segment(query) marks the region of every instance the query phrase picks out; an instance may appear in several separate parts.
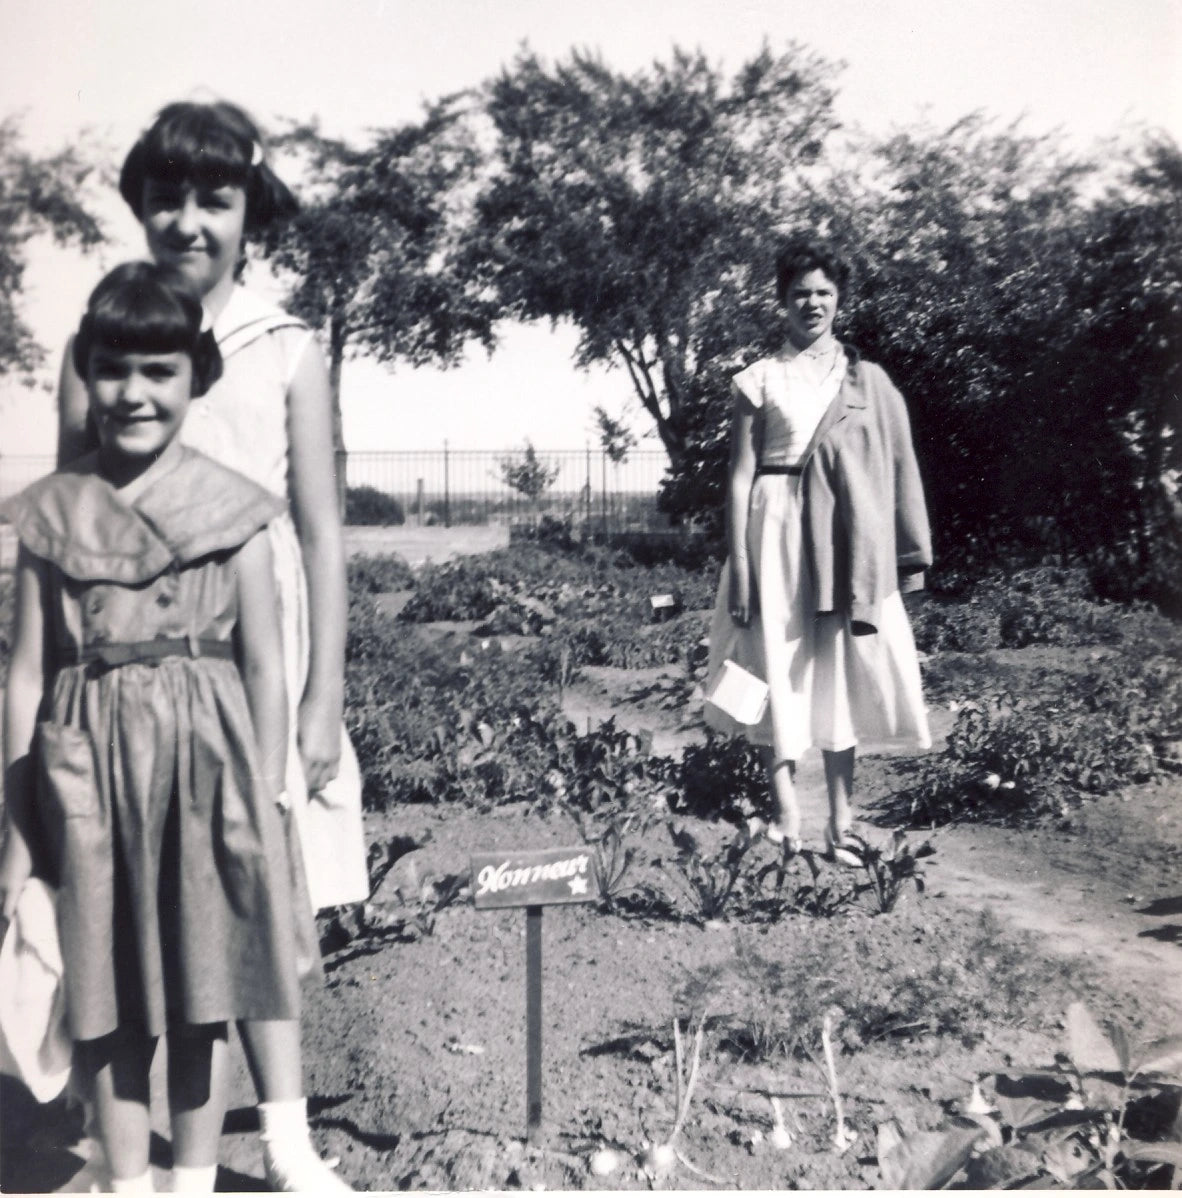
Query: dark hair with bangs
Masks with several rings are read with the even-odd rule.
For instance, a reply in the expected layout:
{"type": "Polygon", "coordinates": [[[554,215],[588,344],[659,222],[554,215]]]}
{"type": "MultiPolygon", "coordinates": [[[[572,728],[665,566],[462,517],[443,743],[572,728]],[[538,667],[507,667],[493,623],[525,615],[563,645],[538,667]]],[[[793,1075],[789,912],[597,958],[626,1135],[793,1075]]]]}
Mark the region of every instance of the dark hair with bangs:
{"type": "Polygon", "coordinates": [[[192,183],[210,187],[241,186],[246,192],[246,232],[254,232],[294,214],[299,206],[292,192],[262,159],[261,135],[256,125],[240,107],[225,101],[204,103],[184,101],[168,104],[130,150],[124,162],[119,179],[119,191],[138,219],[143,220],[143,188],[149,178],[171,183],[192,183]]]}
{"type": "Polygon", "coordinates": [[[203,395],[222,374],[222,359],[212,332],[202,330],[203,308],[189,281],[173,269],[150,262],[138,261],[122,264],[106,275],[93,291],[72,346],[73,364],[80,378],[87,379],[91,354],[96,349],[106,349],[118,353],[186,353],[193,362],[193,396],[203,395]]]}
{"type": "Polygon", "coordinates": [[[851,277],[851,265],[834,245],[812,234],[798,234],[785,241],[777,254],[775,263],[777,299],[781,304],[785,303],[789,289],[796,277],[813,270],[820,270],[837,288],[839,305],[844,302],[851,277]]]}

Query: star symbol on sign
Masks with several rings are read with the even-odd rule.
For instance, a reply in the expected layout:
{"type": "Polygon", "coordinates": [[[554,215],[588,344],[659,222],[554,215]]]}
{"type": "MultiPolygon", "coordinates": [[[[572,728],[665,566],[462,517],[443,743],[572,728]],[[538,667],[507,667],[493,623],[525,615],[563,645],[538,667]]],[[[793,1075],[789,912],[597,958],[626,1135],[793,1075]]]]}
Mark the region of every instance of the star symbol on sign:
{"type": "Polygon", "coordinates": [[[587,879],[584,877],[575,877],[568,880],[572,895],[581,895],[587,893],[587,879]]]}

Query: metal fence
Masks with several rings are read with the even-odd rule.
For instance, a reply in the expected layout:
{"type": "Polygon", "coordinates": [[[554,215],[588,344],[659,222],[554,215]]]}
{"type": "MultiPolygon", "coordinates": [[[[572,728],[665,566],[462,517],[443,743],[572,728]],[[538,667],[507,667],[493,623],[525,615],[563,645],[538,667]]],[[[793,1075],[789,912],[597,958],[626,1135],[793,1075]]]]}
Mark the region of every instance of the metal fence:
{"type": "Polygon", "coordinates": [[[547,515],[614,530],[662,528],[668,523],[655,506],[659,485],[668,465],[662,451],[632,451],[622,463],[612,462],[606,453],[595,450],[536,450],[537,464],[546,472],[548,483],[535,498],[521,492],[506,480],[507,469],[524,463],[524,450],[486,451],[458,450],[445,447],[439,450],[398,452],[349,452],[346,473],[349,488],[367,486],[397,500],[407,522],[421,524],[529,523],[547,515]]]}
{"type": "MultiPolygon", "coordinates": [[[[620,464],[599,450],[536,450],[537,461],[549,477],[548,485],[533,499],[506,482],[506,468],[523,463],[523,449],[496,451],[452,449],[445,444],[440,450],[345,453],[345,475],[349,488],[369,487],[396,502],[395,513],[409,524],[445,524],[530,523],[549,515],[611,531],[661,529],[669,523],[656,507],[659,484],[668,466],[663,451],[632,450],[620,464]]],[[[0,500],[53,470],[54,460],[50,455],[0,455],[0,500]]]]}

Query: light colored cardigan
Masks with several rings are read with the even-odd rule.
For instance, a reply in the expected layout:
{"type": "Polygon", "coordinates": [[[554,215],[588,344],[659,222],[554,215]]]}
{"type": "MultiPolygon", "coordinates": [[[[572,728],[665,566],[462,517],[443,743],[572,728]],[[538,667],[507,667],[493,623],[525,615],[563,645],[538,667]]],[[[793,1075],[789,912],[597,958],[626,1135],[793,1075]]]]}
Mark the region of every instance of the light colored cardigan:
{"type": "Polygon", "coordinates": [[[814,572],[817,613],[842,612],[849,616],[855,635],[878,631],[882,601],[897,589],[908,591],[923,588],[923,572],[932,562],[929,522],[905,402],[882,367],[862,360],[854,349],[843,346],[849,363],[837,396],[822,418],[802,459],[804,543],[814,572]]]}

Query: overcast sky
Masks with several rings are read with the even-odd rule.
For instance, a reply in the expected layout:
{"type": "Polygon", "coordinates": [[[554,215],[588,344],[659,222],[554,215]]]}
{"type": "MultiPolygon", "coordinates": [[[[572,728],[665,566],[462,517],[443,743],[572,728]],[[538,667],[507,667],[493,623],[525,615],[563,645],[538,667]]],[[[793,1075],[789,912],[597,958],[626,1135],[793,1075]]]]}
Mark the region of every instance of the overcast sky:
{"type": "MultiPolygon", "coordinates": [[[[415,118],[422,100],[475,84],[510,60],[523,42],[549,58],[575,47],[597,48],[615,69],[633,70],[679,46],[701,49],[729,70],[756,52],[765,38],[775,49],[794,39],[847,66],[839,79],[838,113],[845,122],[877,132],[927,116],[945,123],[977,108],[1006,119],[1022,115],[1033,132],[1059,128],[1078,145],[1142,126],[1163,128],[1182,141],[1182,0],[580,0],[0,0],[0,115],[18,112],[29,147],[51,152],[89,128],[116,164],[155,110],[172,99],[215,93],[243,104],[263,122],[317,115],[329,134],[360,137],[366,129],[415,118]]],[[[343,386],[347,444],[356,449],[437,447],[500,448],[530,437],[539,447],[578,448],[588,436],[594,403],[621,412],[629,394],[619,373],[576,374],[569,365],[570,334],[531,328],[514,333],[491,363],[477,353],[457,372],[394,370],[360,362],[347,367],[343,386]]],[[[102,209],[114,242],[86,260],[38,245],[28,275],[26,313],[53,354],[43,380],[54,376],[62,343],[99,273],[118,261],[144,252],[136,225],[114,199],[102,209]]],[[[0,452],[49,452],[53,443],[52,403],[48,393],[16,389],[0,396],[0,452]]],[[[637,431],[648,432],[642,415],[635,416],[637,431]]]]}

